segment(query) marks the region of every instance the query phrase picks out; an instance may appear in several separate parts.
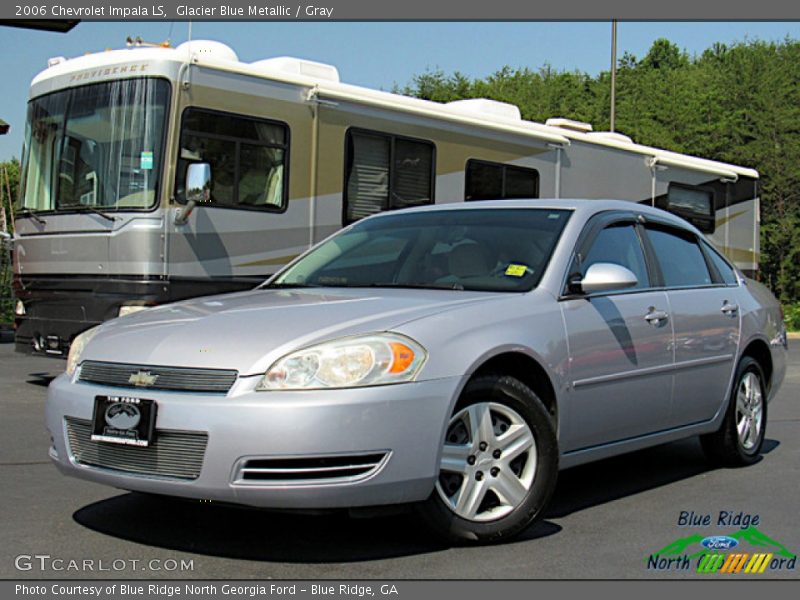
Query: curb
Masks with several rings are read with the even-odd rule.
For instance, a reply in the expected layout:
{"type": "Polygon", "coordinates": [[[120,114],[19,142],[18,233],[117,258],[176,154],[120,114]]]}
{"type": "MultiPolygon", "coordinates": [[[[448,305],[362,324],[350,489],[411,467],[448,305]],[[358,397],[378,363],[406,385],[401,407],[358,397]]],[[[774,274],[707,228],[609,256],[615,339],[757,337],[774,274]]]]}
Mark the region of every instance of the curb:
{"type": "Polygon", "coordinates": [[[800,332],[788,332],[787,335],[788,339],[796,340],[800,339],[800,332]]]}

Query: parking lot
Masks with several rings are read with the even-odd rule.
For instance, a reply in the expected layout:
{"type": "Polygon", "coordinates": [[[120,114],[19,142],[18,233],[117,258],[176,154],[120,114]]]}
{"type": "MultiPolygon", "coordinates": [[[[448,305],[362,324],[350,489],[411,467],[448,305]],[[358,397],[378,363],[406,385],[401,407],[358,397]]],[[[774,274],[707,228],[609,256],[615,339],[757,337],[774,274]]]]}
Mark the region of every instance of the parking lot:
{"type": "MultiPolygon", "coordinates": [[[[741,530],[739,525],[718,526],[719,512],[758,518],[758,530],[794,553],[800,548],[797,484],[800,479],[800,340],[792,340],[791,367],[778,398],[771,404],[764,459],[747,469],[713,469],[706,463],[696,440],[674,443],[562,472],[554,499],[545,519],[515,542],[499,546],[466,548],[445,547],[431,540],[410,514],[358,520],[343,514],[307,515],[267,512],[208,504],[159,500],[64,477],[48,462],[48,436],[42,423],[47,382],[63,368],[63,361],[17,355],[10,344],[0,344],[0,501],[1,521],[0,578],[166,577],[171,578],[387,578],[615,578],[698,577],[693,571],[648,570],[647,558],[677,539],[696,534],[707,536],[741,530]],[[678,527],[681,512],[712,516],[708,527],[678,527]]],[[[770,571],[764,576],[797,578],[797,569],[770,571]]]]}

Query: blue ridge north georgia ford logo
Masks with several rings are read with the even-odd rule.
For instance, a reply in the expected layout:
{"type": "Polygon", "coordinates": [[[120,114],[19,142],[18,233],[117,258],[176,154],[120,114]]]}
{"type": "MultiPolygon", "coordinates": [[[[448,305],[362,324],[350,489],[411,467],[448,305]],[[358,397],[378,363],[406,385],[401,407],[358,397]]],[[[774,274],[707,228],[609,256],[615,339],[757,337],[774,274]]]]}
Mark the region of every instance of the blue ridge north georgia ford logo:
{"type": "Polygon", "coordinates": [[[107,409],[105,415],[105,421],[112,428],[124,430],[135,428],[139,424],[141,417],[141,413],[138,407],[134,404],[118,402],[110,405],[107,409]]]}

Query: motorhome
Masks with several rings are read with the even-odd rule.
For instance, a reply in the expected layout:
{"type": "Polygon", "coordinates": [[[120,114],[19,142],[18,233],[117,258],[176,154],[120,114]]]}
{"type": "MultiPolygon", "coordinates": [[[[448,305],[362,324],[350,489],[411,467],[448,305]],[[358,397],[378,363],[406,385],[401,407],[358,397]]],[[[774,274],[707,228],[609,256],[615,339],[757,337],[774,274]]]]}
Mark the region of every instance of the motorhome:
{"type": "Polygon", "coordinates": [[[468,99],[442,104],[342,83],[334,66],[285,56],[243,63],[231,48],[214,41],[190,41],[175,47],[133,47],[67,59],[57,57],[31,83],[13,254],[17,321],[17,350],[64,357],[73,336],[98,323],[151,305],[255,286],[313,244],[354,221],[376,212],[426,204],[502,198],[617,198],[666,208],[692,221],[748,275],[758,268],[759,236],[758,174],[755,170],[639,145],[620,133],[593,131],[590,124],[554,117],[543,124],[522,120],[518,107],[486,99],[468,99]]]}

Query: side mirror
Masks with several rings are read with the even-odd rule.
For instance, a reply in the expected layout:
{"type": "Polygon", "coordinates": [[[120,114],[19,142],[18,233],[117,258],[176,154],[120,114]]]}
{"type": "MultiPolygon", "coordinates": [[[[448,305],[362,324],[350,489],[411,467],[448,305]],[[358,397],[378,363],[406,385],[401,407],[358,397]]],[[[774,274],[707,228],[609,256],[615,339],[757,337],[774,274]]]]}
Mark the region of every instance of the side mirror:
{"type": "Polygon", "coordinates": [[[198,203],[203,203],[208,201],[210,196],[211,178],[211,166],[207,163],[194,163],[189,165],[187,170],[184,189],[185,189],[186,205],[178,210],[175,219],[175,223],[179,225],[186,223],[190,214],[198,203]]]}
{"type": "Polygon", "coordinates": [[[638,281],[634,273],[625,267],[612,263],[595,263],[589,267],[584,277],[576,276],[569,279],[569,292],[586,294],[616,290],[631,288],[637,285],[638,281]]]}

